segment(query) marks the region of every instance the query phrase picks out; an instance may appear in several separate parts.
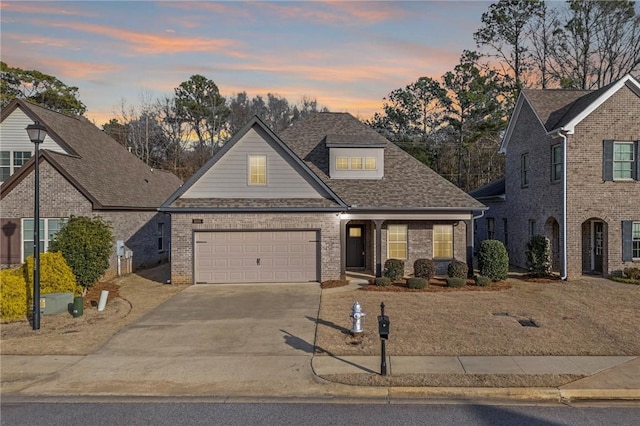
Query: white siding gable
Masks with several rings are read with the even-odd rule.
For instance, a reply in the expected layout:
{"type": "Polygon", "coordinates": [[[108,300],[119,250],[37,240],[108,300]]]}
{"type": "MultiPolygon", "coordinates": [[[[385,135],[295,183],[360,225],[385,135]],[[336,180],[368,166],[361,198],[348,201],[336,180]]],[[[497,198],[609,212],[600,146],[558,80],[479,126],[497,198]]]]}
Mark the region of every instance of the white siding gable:
{"type": "Polygon", "coordinates": [[[259,198],[263,199],[276,198],[325,198],[329,196],[317,186],[310,183],[311,179],[305,179],[306,172],[297,164],[293,160],[287,159],[287,154],[275,143],[269,143],[262,135],[252,128],[186,191],[180,198],[223,198],[232,199],[259,198]],[[267,160],[266,170],[267,178],[267,185],[248,185],[248,159],[249,155],[265,155],[267,160]]]}
{"type": "MultiPolygon", "coordinates": [[[[25,129],[29,125],[34,123],[20,108],[16,108],[0,125],[0,142],[2,151],[34,151],[34,144],[31,142],[25,129]]],[[[40,146],[40,148],[65,154],[70,154],[48,136],[40,146]]]]}

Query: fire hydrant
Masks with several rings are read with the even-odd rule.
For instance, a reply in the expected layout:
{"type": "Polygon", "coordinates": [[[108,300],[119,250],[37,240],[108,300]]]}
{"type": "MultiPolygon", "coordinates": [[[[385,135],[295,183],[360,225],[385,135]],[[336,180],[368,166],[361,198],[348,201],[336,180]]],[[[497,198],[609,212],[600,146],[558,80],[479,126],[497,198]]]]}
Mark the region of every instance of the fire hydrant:
{"type": "Polygon", "coordinates": [[[357,334],[363,332],[363,328],[364,316],[366,315],[362,310],[361,305],[357,301],[352,305],[352,310],[350,314],[350,318],[352,318],[352,325],[351,334],[357,334]]]}

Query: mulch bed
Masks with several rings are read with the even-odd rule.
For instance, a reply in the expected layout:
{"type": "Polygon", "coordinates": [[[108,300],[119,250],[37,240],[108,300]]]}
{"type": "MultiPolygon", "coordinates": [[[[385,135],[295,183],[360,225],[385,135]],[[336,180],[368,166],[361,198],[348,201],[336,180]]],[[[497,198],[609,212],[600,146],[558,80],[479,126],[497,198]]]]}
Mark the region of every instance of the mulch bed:
{"type": "Polygon", "coordinates": [[[321,283],[321,288],[324,289],[334,288],[341,287],[348,285],[349,282],[346,280],[328,280],[321,283]]]}
{"type": "Polygon", "coordinates": [[[445,279],[438,278],[434,278],[429,281],[428,286],[423,289],[412,289],[408,288],[405,280],[402,280],[395,282],[388,286],[377,286],[372,284],[359,288],[359,290],[366,291],[389,292],[457,292],[480,291],[497,291],[509,289],[511,288],[511,284],[504,281],[494,282],[487,286],[480,286],[476,285],[474,279],[468,279],[465,286],[456,288],[448,286],[445,279]]]}
{"type": "Polygon", "coordinates": [[[555,283],[560,282],[562,281],[559,276],[551,275],[553,276],[543,277],[537,277],[530,275],[524,275],[518,278],[519,279],[526,282],[539,283],[555,283]]]}
{"type": "Polygon", "coordinates": [[[83,306],[85,308],[97,307],[99,302],[100,297],[103,290],[109,291],[109,299],[112,300],[115,298],[119,297],[119,286],[113,283],[107,282],[98,282],[88,289],[88,290],[84,297],[83,306]]]}

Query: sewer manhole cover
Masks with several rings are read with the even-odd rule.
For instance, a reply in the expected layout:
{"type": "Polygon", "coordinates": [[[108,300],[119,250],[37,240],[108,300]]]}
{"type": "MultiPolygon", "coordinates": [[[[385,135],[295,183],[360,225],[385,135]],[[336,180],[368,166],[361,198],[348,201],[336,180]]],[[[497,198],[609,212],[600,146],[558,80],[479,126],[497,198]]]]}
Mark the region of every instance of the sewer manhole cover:
{"type": "Polygon", "coordinates": [[[524,327],[539,327],[534,320],[528,319],[522,319],[517,321],[524,327]]]}

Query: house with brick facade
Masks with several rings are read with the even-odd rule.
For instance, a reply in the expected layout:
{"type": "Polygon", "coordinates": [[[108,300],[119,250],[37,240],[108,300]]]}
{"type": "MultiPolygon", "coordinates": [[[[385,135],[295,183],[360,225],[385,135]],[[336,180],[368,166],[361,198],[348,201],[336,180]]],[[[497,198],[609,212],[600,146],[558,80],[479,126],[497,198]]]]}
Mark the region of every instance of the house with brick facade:
{"type": "Polygon", "coordinates": [[[47,135],[39,150],[39,171],[40,249],[45,252],[53,238],[65,221],[71,216],[101,217],[111,225],[114,238],[114,248],[107,276],[113,276],[117,271],[119,260],[134,269],[151,266],[168,259],[170,244],[170,216],[157,212],[158,207],[181,185],[180,179],[168,172],[152,169],[83,117],[68,116],[16,98],[3,109],[0,116],[0,170],[2,182],[0,187],[1,209],[0,259],[2,267],[12,267],[20,264],[33,252],[34,180],[34,145],[30,140],[25,129],[28,125],[38,122],[46,128],[47,135]],[[120,245],[119,256],[116,247],[119,241],[120,245]]]}
{"type": "Polygon", "coordinates": [[[471,195],[489,207],[483,218],[476,221],[476,239],[500,239],[506,244],[512,265],[526,267],[526,244],[534,234],[544,235],[550,240],[554,269],[564,278],[575,279],[584,274],[611,275],[629,267],[640,267],[640,82],[630,74],[617,81],[596,91],[560,90],[522,90],[500,149],[506,160],[506,172],[504,178],[472,191],[471,195]]]}
{"type": "Polygon", "coordinates": [[[392,258],[405,260],[405,275],[413,274],[413,262],[420,257],[434,259],[442,272],[454,257],[464,261],[471,252],[473,216],[483,210],[484,206],[348,113],[317,113],[295,123],[279,135],[275,134],[256,116],[159,208],[172,216],[172,283],[304,282],[337,279],[352,271],[380,276],[386,260],[392,258]]]}

